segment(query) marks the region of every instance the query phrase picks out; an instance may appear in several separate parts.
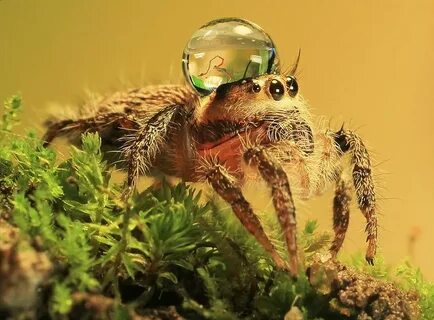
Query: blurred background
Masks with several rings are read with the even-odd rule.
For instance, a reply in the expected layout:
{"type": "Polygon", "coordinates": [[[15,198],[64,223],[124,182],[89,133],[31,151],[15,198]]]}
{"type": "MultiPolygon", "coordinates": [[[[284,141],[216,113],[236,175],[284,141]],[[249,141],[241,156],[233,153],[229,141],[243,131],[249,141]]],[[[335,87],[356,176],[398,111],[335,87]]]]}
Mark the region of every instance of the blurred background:
{"type": "MultiPolygon", "coordinates": [[[[263,27],[273,38],[285,67],[293,63],[300,47],[302,52],[299,70],[300,91],[309,100],[315,114],[330,117],[332,128],[338,128],[343,121],[365,139],[373,155],[380,196],[379,238],[381,251],[388,263],[397,263],[408,257],[430,280],[434,280],[434,111],[434,1],[425,0],[350,1],[346,0],[312,1],[163,1],[81,0],[69,1],[47,0],[0,0],[0,100],[17,93],[22,93],[25,107],[21,130],[34,128],[42,135],[42,123],[53,106],[76,106],[86,99],[87,91],[105,94],[125,88],[157,83],[182,83],[181,60],[182,51],[191,34],[209,20],[224,17],[239,17],[248,19],[263,27]]],[[[300,225],[307,219],[318,219],[323,230],[331,230],[331,192],[298,208],[298,218],[300,225]]],[[[343,251],[345,255],[365,249],[364,218],[354,207],[343,251]]],[[[264,189],[262,203],[255,203],[257,207],[271,208],[264,189]]]]}

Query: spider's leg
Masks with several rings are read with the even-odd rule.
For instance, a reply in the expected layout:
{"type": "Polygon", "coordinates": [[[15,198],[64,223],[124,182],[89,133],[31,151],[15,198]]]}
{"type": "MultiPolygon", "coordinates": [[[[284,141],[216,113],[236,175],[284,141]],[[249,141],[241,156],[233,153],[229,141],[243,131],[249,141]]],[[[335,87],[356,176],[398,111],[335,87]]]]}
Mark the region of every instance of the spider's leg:
{"type": "Polygon", "coordinates": [[[334,259],[336,257],[344,241],[349,222],[349,217],[351,197],[351,189],[347,180],[342,175],[336,185],[334,198],[333,203],[333,226],[335,234],[334,239],[330,248],[330,251],[334,259]]]}
{"type": "Polygon", "coordinates": [[[182,110],[182,106],[176,105],[163,108],[153,116],[130,137],[126,139],[123,152],[128,166],[128,170],[127,187],[124,194],[126,196],[134,189],[138,176],[147,172],[151,166],[159,150],[164,147],[175,116],[182,110]]]}
{"type": "Polygon", "coordinates": [[[254,213],[248,201],[244,197],[240,188],[236,183],[235,180],[222,165],[215,164],[210,168],[206,168],[206,178],[213,188],[224,200],[230,204],[234,213],[244,226],[256,239],[271,256],[278,268],[287,269],[287,265],[280,255],[277,252],[274,246],[264,231],[257,216],[254,213]]]}
{"type": "Polygon", "coordinates": [[[298,261],[297,252],[295,207],[287,176],[280,164],[272,159],[263,148],[258,147],[254,147],[247,150],[244,154],[244,158],[246,162],[257,167],[262,177],[267,183],[271,187],[273,203],[278,217],[279,222],[283,231],[290,259],[290,264],[289,266],[291,275],[296,277],[298,273],[298,261]]]}
{"type": "Polygon", "coordinates": [[[368,247],[366,254],[366,259],[369,264],[373,265],[374,257],[376,253],[377,241],[377,227],[376,204],[376,197],[373,179],[371,169],[371,161],[367,150],[363,142],[358,135],[351,131],[342,129],[335,134],[335,140],[342,152],[350,152],[352,167],[352,176],[357,198],[358,206],[366,218],[367,223],[366,227],[368,247]]]}
{"type": "Polygon", "coordinates": [[[93,117],[86,118],[74,120],[68,119],[57,121],[49,124],[46,132],[42,139],[45,147],[49,146],[52,141],[57,137],[68,134],[74,132],[98,131],[107,126],[126,117],[126,113],[115,112],[111,113],[100,114],[93,117]]]}

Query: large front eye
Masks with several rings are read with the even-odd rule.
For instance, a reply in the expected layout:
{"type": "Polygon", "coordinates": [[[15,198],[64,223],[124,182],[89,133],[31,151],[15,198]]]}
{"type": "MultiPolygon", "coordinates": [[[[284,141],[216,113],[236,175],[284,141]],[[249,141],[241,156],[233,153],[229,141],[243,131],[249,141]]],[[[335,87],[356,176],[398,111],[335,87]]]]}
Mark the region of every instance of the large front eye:
{"type": "Polygon", "coordinates": [[[286,84],[288,89],[289,94],[291,97],[295,97],[297,95],[298,91],[298,84],[295,78],[296,77],[290,76],[287,78],[286,84]]]}
{"type": "Polygon", "coordinates": [[[270,84],[269,88],[269,92],[270,92],[274,100],[278,101],[281,100],[284,95],[284,91],[285,91],[283,84],[279,81],[275,79],[273,79],[270,84]]]}

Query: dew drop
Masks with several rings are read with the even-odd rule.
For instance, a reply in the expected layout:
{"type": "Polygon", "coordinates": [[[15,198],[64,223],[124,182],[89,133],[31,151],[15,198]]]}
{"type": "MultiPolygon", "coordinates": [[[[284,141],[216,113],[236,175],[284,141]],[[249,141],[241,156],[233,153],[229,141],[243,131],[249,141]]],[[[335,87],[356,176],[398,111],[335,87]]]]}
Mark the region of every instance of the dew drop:
{"type": "Polygon", "coordinates": [[[234,82],[248,78],[254,78],[261,75],[273,73],[279,71],[279,61],[275,45],[270,37],[257,25],[244,19],[232,18],[225,18],[211,21],[193,33],[184,50],[182,62],[184,74],[188,83],[201,95],[207,95],[213,92],[220,85],[234,82]]]}

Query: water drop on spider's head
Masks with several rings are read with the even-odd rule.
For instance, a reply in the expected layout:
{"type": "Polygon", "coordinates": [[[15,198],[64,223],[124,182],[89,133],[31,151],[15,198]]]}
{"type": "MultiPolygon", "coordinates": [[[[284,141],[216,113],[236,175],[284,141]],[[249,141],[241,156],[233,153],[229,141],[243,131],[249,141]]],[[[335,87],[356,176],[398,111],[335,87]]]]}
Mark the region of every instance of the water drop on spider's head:
{"type": "Polygon", "coordinates": [[[227,18],[211,21],[193,33],[184,50],[182,62],[184,74],[188,83],[201,95],[207,95],[213,92],[219,85],[238,81],[247,78],[251,78],[266,74],[270,74],[279,71],[279,61],[276,49],[271,38],[259,26],[246,20],[235,18],[227,18]]]}

